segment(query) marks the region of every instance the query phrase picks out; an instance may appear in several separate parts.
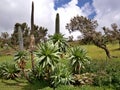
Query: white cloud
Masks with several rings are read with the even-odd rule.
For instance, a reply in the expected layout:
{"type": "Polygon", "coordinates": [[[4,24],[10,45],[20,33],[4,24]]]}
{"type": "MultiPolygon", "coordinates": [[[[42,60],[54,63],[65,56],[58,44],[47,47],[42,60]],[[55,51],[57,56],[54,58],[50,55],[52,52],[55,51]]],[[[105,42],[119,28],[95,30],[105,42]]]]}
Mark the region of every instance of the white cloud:
{"type": "Polygon", "coordinates": [[[101,29],[99,28],[105,26],[111,27],[109,26],[113,23],[118,23],[116,24],[120,25],[120,8],[119,10],[120,6],[119,3],[120,5],[120,0],[103,0],[105,1],[99,0],[93,0],[93,5],[95,8],[97,14],[95,18],[98,22],[99,24],[100,27],[98,28],[101,29]]]}
{"type": "MultiPolygon", "coordinates": [[[[60,15],[60,27],[61,33],[66,34],[67,37],[69,34],[67,30],[65,28],[66,23],[69,23],[70,19],[74,16],[79,15],[87,16],[91,14],[94,11],[91,7],[89,3],[87,3],[81,8],[78,7],[77,4],[79,0],[72,0],[67,4],[64,5],[56,10],[54,8],[54,1],[56,0],[33,0],[35,5],[35,24],[48,28],[49,31],[48,32],[49,34],[53,34],[55,30],[55,19],[56,13],[59,13],[60,15]]],[[[14,24],[18,22],[22,23],[23,22],[27,22],[29,25],[30,26],[31,5],[32,0],[2,0],[0,3],[0,23],[0,32],[5,32],[3,31],[12,32],[14,28],[14,24]]],[[[120,0],[103,0],[105,1],[99,0],[93,0],[93,5],[97,14],[95,17],[96,21],[97,19],[100,26],[100,27],[105,26],[110,26],[110,24],[115,22],[119,24],[120,26],[120,4],[119,6],[120,0]]],[[[73,33],[73,35],[77,37],[80,33],[78,32],[73,33]]]]}
{"type": "MultiPolygon", "coordinates": [[[[35,18],[35,24],[48,28],[48,32],[49,34],[53,34],[55,30],[55,21],[56,13],[59,13],[60,15],[60,29],[61,33],[65,34],[67,37],[69,33],[68,30],[65,29],[66,23],[69,23],[71,18],[74,16],[79,15],[87,16],[87,15],[83,13],[81,9],[77,6],[78,0],[72,0],[67,4],[63,5],[63,7],[61,7],[56,10],[54,8],[54,1],[56,0],[33,0],[34,2],[35,18]]],[[[13,32],[14,26],[14,24],[18,22],[22,23],[23,22],[27,22],[29,25],[30,27],[30,22],[31,8],[31,4],[32,0],[2,0],[0,3],[1,8],[0,9],[1,14],[0,15],[0,32],[6,31],[10,33],[13,32]]],[[[72,34],[77,37],[77,35],[80,35],[79,31],[72,34]]]]}
{"type": "Polygon", "coordinates": [[[94,11],[93,5],[92,7],[90,4],[90,2],[86,2],[88,3],[85,3],[83,7],[81,8],[84,13],[88,16],[92,14],[94,11]]]}
{"type": "Polygon", "coordinates": [[[14,25],[15,23],[20,22],[27,22],[28,24],[29,20],[30,16],[29,17],[30,7],[29,9],[30,5],[30,0],[28,0],[24,1],[28,3],[25,3],[21,0],[2,0],[0,3],[0,7],[1,5],[0,10],[1,14],[0,15],[0,32],[5,32],[6,31],[10,33],[13,31],[14,25]]]}
{"type": "MultiPolygon", "coordinates": [[[[84,14],[83,14],[81,9],[77,6],[76,5],[78,2],[78,0],[72,0],[72,1],[62,7],[57,9],[56,12],[58,12],[60,15],[60,27],[61,33],[66,34],[67,37],[69,34],[69,32],[65,29],[66,23],[69,23],[71,18],[72,18],[77,15],[83,15],[84,17],[84,14]]],[[[80,32],[75,32],[70,35],[74,35],[75,39],[79,34],[80,36],[80,32]]]]}

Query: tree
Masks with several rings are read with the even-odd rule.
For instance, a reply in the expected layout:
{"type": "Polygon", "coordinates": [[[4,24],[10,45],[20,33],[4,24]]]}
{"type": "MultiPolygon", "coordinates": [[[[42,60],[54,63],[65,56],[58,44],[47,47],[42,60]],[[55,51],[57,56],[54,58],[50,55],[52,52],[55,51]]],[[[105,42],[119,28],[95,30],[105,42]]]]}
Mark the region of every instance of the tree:
{"type": "Polygon", "coordinates": [[[112,29],[109,28],[104,26],[103,29],[106,36],[107,40],[112,42],[113,41],[118,40],[119,44],[119,50],[120,48],[120,29],[119,29],[117,24],[116,23],[112,23],[114,24],[111,24],[112,29]]]}
{"type": "Polygon", "coordinates": [[[34,25],[34,32],[33,32],[35,39],[35,44],[38,44],[42,39],[44,42],[45,38],[45,37],[47,34],[48,29],[41,26],[39,27],[38,25],[34,25]]]}
{"type": "MultiPolygon", "coordinates": [[[[18,40],[19,42],[18,37],[18,31],[19,31],[18,27],[20,27],[22,31],[23,37],[24,47],[27,49],[29,47],[30,39],[30,31],[31,33],[30,28],[27,23],[23,22],[25,23],[16,23],[14,26],[14,31],[11,35],[11,44],[16,46],[19,45],[18,40]]],[[[44,40],[46,35],[47,35],[47,33],[48,29],[41,26],[35,25],[34,26],[34,32],[33,32],[35,39],[35,44],[37,44],[41,41],[39,40],[44,40]]]]}
{"type": "Polygon", "coordinates": [[[17,31],[19,31],[18,27],[22,29],[21,30],[23,35],[23,39],[24,45],[27,49],[28,48],[29,42],[29,35],[30,29],[27,24],[28,23],[23,22],[25,23],[16,23],[14,26],[14,31],[11,35],[11,44],[15,46],[19,45],[19,44],[18,40],[19,42],[18,37],[19,32],[17,31]]]}
{"type": "Polygon", "coordinates": [[[81,16],[77,16],[73,18],[69,21],[71,22],[67,24],[66,27],[69,31],[70,33],[76,30],[80,31],[82,34],[84,38],[88,38],[89,40],[90,41],[94,43],[94,45],[98,46],[98,47],[103,49],[106,53],[107,57],[110,58],[110,53],[106,45],[106,43],[104,39],[104,36],[100,33],[102,32],[98,32],[95,30],[98,25],[97,21],[89,19],[85,17],[81,16]]]}
{"type": "Polygon", "coordinates": [[[20,25],[18,28],[18,34],[19,46],[19,50],[23,50],[24,49],[23,44],[23,36],[22,31],[20,25]]]}
{"type": "Polygon", "coordinates": [[[6,45],[4,44],[7,44],[9,42],[9,38],[10,38],[8,33],[6,32],[1,32],[1,36],[0,39],[1,43],[0,43],[2,47],[6,45]]]}

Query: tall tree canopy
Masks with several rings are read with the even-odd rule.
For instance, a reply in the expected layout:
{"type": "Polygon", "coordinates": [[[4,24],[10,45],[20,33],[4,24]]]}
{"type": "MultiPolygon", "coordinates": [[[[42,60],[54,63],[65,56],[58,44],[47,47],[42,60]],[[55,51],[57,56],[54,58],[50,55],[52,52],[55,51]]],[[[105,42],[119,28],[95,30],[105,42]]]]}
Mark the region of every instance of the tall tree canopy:
{"type": "Polygon", "coordinates": [[[68,29],[70,33],[77,30],[81,32],[83,36],[83,38],[85,38],[90,39],[88,40],[94,43],[94,45],[95,45],[101,48],[105,51],[107,56],[108,56],[109,59],[110,57],[110,53],[106,45],[106,41],[105,41],[104,37],[101,32],[97,32],[96,29],[98,25],[97,21],[96,20],[92,20],[82,16],[77,16],[73,17],[70,21],[70,23],[68,23],[67,22],[66,29],[68,29]]]}
{"type": "MultiPolygon", "coordinates": [[[[30,39],[30,35],[31,31],[29,26],[28,28],[28,24],[24,22],[25,23],[17,23],[15,24],[13,33],[11,35],[11,41],[12,45],[16,45],[17,47],[18,43],[18,27],[20,26],[22,30],[24,45],[27,49],[29,47],[30,39]]],[[[34,32],[31,32],[34,34],[35,38],[35,43],[38,44],[36,43],[40,42],[40,40],[45,38],[46,35],[48,30],[45,28],[40,26],[40,27],[36,25],[34,25],[34,32]]]]}
{"type": "Polygon", "coordinates": [[[107,40],[113,42],[111,41],[115,41],[118,40],[119,44],[119,50],[120,48],[120,29],[119,29],[117,24],[116,23],[112,23],[114,24],[111,24],[112,29],[109,28],[104,26],[103,29],[105,33],[107,40]]]}

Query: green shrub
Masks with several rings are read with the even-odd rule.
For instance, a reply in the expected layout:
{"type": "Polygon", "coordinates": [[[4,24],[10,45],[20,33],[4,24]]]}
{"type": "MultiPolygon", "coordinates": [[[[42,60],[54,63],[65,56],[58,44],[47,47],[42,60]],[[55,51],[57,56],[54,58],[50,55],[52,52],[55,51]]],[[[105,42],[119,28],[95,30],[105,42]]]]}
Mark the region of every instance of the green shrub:
{"type": "Polygon", "coordinates": [[[69,56],[70,64],[72,68],[72,72],[75,74],[80,74],[80,73],[83,68],[85,68],[85,64],[89,64],[90,63],[90,59],[87,55],[87,51],[79,46],[74,47],[70,48],[68,52],[70,52],[68,54],[69,56]]]}
{"type": "Polygon", "coordinates": [[[63,64],[61,64],[59,63],[55,69],[51,76],[52,84],[53,87],[57,87],[59,84],[66,85],[70,85],[71,82],[74,82],[72,74],[70,72],[67,67],[63,64]]]}
{"type": "Polygon", "coordinates": [[[90,63],[91,64],[86,66],[86,70],[83,72],[88,72],[96,74],[96,77],[94,79],[94,85],[101,86],[108,86],[112,87],[117,90],[119,90],[120,88],[120,61],[116,60],[115,61],[111,60],[107,61],[103,60],[98,60],[100,61],[97,60],[93,61],[90,63]]]}
{"type": "Polygon", "coordinates": [[[18,74],[20,71],[16,65],[12,63],[9,63],[5,62],[7,63],[2,63],[0,66],[0,77],[6,79],[15,79],[18,75],[18,74]]]}

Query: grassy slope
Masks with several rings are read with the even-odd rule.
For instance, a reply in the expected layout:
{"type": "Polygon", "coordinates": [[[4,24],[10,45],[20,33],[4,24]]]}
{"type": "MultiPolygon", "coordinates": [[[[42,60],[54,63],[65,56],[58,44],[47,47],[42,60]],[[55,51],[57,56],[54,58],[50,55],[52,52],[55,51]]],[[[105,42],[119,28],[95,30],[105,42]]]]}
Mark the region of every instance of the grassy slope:
{"type": "MultiPolygon", "coordinates": [[[[88,55],[93,59],[97,59],[101,60],[102,58],[102,60],[107,59],[106,55],[103,49],[100,48],[95,46],[96,45],[82,45],[82,47],[83,47],[88,51],[88,55]]],[[[110,51],[111,56],[116,56],[119,58],[114,58],[120,60],[120,50],[117,50],[118,46],[118,44],[111,44],[107,45],[107,46],[110,51]]]]}
{"type": "MultiPolygon", "coordinates": [[[[0,78],[0,90],[53,90],[53,89],[47,86],[46,87],[43,83],[39,84],[41,83],[36,83],[34,86],[32,83],[32,85],[27,82],[28,81],[22,80],[24,81],[19,80],[15,81],[16,80],[3,80],[3,82],[0,78]]],[[[99,59],[99,60],[103,59],[107,59],[106,58],[105,52],[101,49],[93,45],[85,45],[83,46],[82,44],[82,47],[86,48],[88,52],[88,54],[91,58],[95,59],[99,59]]],[[[98,87],[86,86],[81,87],[65,86],[61,86],[56,89],[57,90],[64,90],[62,89],[67,90],[113,90],[111,89],[110,89],[102,87],[98,87]]],[[[117,44],[112,45],[111,43],[110,45],[108,45],[110,52],[112,56],[118,56],[119,58],[114,58],[120,60],[120,54],[120,50],[116,50],[118,46],[117,44]]],[[[4,62],[5,61],[9,62],[13,62],[13,56],[9,56],[9,55],[7,56],[0,56],[0,63],[4,62]]],[[[28,67],[30,66],[30,62],[29,65],[26,66],[28,67]]]]}

